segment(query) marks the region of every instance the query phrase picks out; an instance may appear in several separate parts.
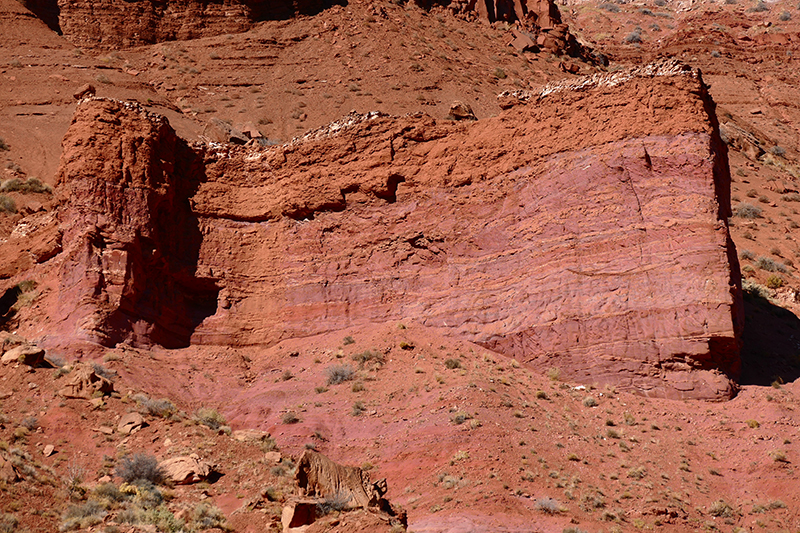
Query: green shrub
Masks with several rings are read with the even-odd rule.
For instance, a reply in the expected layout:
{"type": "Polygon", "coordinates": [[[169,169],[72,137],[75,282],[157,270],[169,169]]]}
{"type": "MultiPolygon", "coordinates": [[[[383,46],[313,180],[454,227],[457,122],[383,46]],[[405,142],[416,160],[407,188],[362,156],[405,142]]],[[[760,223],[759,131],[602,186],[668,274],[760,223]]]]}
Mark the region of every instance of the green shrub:
{"type": "Polygon", "coordinates": [[[64,513],[62,517],[62,523],[59,529],[61,532],[77,529],[87,528],[100,523],[107,513],[100,503],[95,500],[90,500],[80,505],[71,505],[64,513]]]}
{"type": "Polygon", "coordinates": [[[195,508],[191,516],[190,524],[193,529],[203,531],[208,529],[217,528],[224,530],[228,530],[227,520],[225,516],[219,508],[207,502],[200,502],[195,508]]]}

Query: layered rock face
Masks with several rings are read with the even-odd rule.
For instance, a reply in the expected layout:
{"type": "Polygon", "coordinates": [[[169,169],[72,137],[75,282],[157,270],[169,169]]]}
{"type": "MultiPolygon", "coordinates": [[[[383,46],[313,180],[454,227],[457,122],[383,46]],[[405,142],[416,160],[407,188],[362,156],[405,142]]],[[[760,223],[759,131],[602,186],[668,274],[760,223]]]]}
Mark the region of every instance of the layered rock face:
{"type": "Polygon", "coordinates": [[[188,202],[193,172],[202,172],[195,162],[198,157],[175,134],[164,117],[153,115],[136,105],[110,100],[95,100],[79,106],[64,142],[58,184],[65,196],[59,219],[64,252],[58,259],[58,300],[52,318],[59,324],[55,329],[72,337],[110,345],[125,341],[141,344],[158,343],[168,347],[186,346],[193,328],[216,308],[217,289],[214,280],[197,277],[195,273],[201,236],[188,202]]]}
{"type": "MultiPolygon", "coordinates": [[[[156,1],[152,0],[104,0],[100,2],[82,0],[37,0],[31,7],[46,22],[78,47],[110,49],[130,47],[167,41],[191,39],[247,31],[258,21],[286,19],[298,15],[311,15],[337,4],[347,3],[339,0],[268,1],[264,0],[215,0],[211,1],[183,0],[156,1]]],[[[554,53],[578,53],[577,42],[562,22],[558,8],[552,0],[496,0],[490,1],[458,0],[450,2],[419,0],[417,4],[429,10],[435,4],[445,5],[456,14],[469,19],[495,21],[518,22],[535,37],[540,36],[538,45],[554,53]]]]}
{"type": "Polygon", "coordinates": [[[171,0],[166,2],[150,0],[105,0],[101,2],[81,0],[58,0],[58,7],[60,28],[66,38],[79,47],[91,48],[95,47],[108,48],[129,47],[166,41],[190,39],[246,31],[259,21],[285,19],[300,14],[311,15],[339,2],[332,0],[303,0],[295,2],[258,0],[171,0]]]}
{"type": "Polygon", "coordinates": [[[722,399],[731,396],[739,366],[738,345],[742,322],[738,264],[725,222],[730,210],[727,158],[716,127],[712,103],[697,71],[657,69],[571,87],[551,88],[493,118],[471,123],[439,123],[423,114],[394,118],[374,114],[354,115],[287,145],[261,150],[215,145],[187,150],[164,121],[126,104],[97,99],[82,102],[66,139],[60,181],[67,203],[61,216],[64,246],[58,301],[70,302],[53,315],[104,343],[123,338],[133,343],[254,345],[378,322],[411,320],[461,336],[543,370],[557,367],[562,378],[640,391],[651,396],[722,399]]]}

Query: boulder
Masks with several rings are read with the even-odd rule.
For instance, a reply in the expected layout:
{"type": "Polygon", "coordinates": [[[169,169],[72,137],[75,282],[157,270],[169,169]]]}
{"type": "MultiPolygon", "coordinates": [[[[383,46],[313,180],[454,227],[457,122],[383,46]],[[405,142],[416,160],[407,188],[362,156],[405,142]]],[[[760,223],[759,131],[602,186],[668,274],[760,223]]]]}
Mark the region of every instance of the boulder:
{"type": "Polygon", "coordinates": [[[76,100],[82,100],[82,99],[95,96],[96,90],[94,86],[90,84],[85,84],[76,90],[73,96],[76,100]]]}
{"type": "Polygon", "coordinates": [[[85,362],[78,362],[67,376],[67,380],[64,386],[58,391],[60,395],[66,398],[70,398],[91,399],[96,393],[108,394],[113,392],[113,383],[105,377],[101,376],[96,373],[92,364],[85,362]]]}
{"type": "Polygon", "coordinates": [[[41,365],[44,359],[45,351],[40,347],[30,344],[23,344],[10,349],[5,352],[0,360],[4,364],[19,363],[34,367],[41,365]]]}
{"type": "Polygon", "coordinates": [[[469,105],[464,103],[460,101],[457,101],[452,104],[450,108],[449,113],[446,118],[453,120],[477,120],[477,119],[472,109],[469,105]]]}
{"type": "Polygon", "coordinates": [[[174,483],[179,485],[196,483],[205,480],[214,471],[214,467],[211,463],[201,460],[197,454],[190,454],[192,455],[172,458],[161,462],[159,466],[164,473],[166,479],[170,480],[174,483]]]}
{"type": "Polygon", "coordinates": [[[142,415],[136,412],[131,412],[122,416],[119,421],[117,427],[117,431],[122,434],[127,435],[140,428],[147,425],[142,415]]]}
{"type": "Polygon", "coordinates": [[[10,461],[6,459],[2,456],[0,456],[0,482],[7,483],[12,483],[20,479],[20,478],[17,472],[10,461]]]}

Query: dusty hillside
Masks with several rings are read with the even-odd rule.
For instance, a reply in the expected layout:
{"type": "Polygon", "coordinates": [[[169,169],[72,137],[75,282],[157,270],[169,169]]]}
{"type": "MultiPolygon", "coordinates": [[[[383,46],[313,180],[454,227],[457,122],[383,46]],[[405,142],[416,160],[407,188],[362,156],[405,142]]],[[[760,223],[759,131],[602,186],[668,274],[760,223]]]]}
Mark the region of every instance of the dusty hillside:
{"type": "MultiPolygon", "coordinates": [[[[521,4],[495,2],[489,14],[454,3],[448,8],[398,2],[300,3],[278,17],[258,12],[258,3],[164,4],[128,3],[106,11],[75,1],[57,23],[52,3],[28,3],[38,17],[14,0],[0,0],[0,266],[3,364],[0,379],[0,531],[280,531],[282,506],[295,495],[295,463],[308,448],[387,480],[387,498],[408,512],[408,530],[417,532],[796,531],[800,526],[800,494],[797,489],[798,431],[798,260],[800,118],[797,101],[800,10],[789,2],[569,2],[558,9],[583,51],[510,46],[521,26],[536,39],[564,33],[542,30],[545,3],[530,3],[531,16],[514,25],[496,15],[521,4]],[[372,243],[392,233],[363,214],[421,204],[422,184],[438,180],[447,188],[422,219],[459,219],[442,207],[453,201],[494,228],[527,220],[506,197],[525,171],[569,187],[586,176],[583,165],[561,174],[581,147],[610,167],[660,179],[685,192],[688,175],[712,189],[662,208],[692,222],[664,233],[670,257],[689,257],[712,244],[703,227],[716,227],[719,256],[724,258],[728,223],[744,281],[744,329],[729,334],[742,342],[740,371],[726,366],[734,398],[722,403],[652,399],[617,388],[595,366],[574,381],[571,366],[558,362],[537,364],[468,328],[458,331],[426,309],[398,312],[390,261],[359,263],[358,251],[342,253],[344,243],[372,243]],[[407,153],[419,175],[380,197],[379,165],[358,170],[365,186],[342,194],[350,206],[327,202],[328,188],[318,188],[316,207],[289,205],[279,188],[233,193],[231,187],[266,179],[255,171],[254,152],[306,158],[274,183],[318,183],[294,170],[328,157],[332,183],[344,178],[345,160],[370,160],[368,129],[319,146],[320,153],[285,150],[281,145],[355,111],[400,116],[424,111],[428,118],[404,116],[407,153]],[[545,99],[510,108],[499,92],[536,94],[546,83],[617,73],[661,58],[675,58],[700,70],[714,104],[642,83],[637,91],[545,99]],[[135,101],[168,121],[177,138],[158,129],[131,141],[125,165],[111,168],[115,151],[95,133],[66,139],[72,167],[61,163],[62,143],[77,109],[75,93],[90,83],[100,97],[135,101]],[[275,257],[339,257],[337,270],[312,273],[332,281],[342,272],[359,273],[359,286],[388,279],[380,301],[361,300],[358,311],[342,312],[334,285],[311,298],[308,273],[285,278],[274,301],[250,292],[265,276],[241,251],[270,243],[275,257]],[[218,472],[193,484],[126,485],[125,473],[135,452],[163,460],[195,454],[218,472]],[[168,190],[159,179],[177,168],[184,178],[208,167],[198,190],[168,190]],[[100,377],[78,398],[69,396],[84,375],[104,376],[115,389],[102,391],[100,377]],[[456,99],[472,107],[477,123],[446,118],[456,99]],[[730,170],[729,194],[714,186],[711,160],[730,170]],[[88,190],[57,179],[92,167],[88,190]],[[159,237],[141,222],[148,208],[162,214],[159,237]],[[619,110],[605,124],[575,110],[577,101],[601,114],[619,110]],[[689,143],[664,140],[693,128],[709,136],[689,143]],[[496,173],[455,181],[466,164],[496,173]],[[101,22],[127,9],[138,25],[101,22]],[[119,175],[133,185],[125,192],[99,178],[119,175]],[[419,149],[439,142],[439,135],[453,144],[445,153],[419,149]],[[244,308],[222,327],[206,318],[244,308]],[[153,164],[145,163],[142,139],[153,137],[153,164]],[[256,241],[275,224],[297,229],[256,241]],[[616,163],[612,156],[628,140],[631,157],[616,163]],[[183,215],[206,219],[187,234],[183,215]],[[206,242],[204,269],[197,269],[198,242],[206,242]],[[279,329],[251,318],[280,315],[279,329]],[[90,166],[80,156],[103,145],[90,166]],[[89,210],[96,231],[81,234],[89,210]],[[339,233],[339,245],[326,249],[324,238],[339,233]],[[44,360],[27,341],[48,346],[44,360]],[[633,150],[646,138],[645,156],[633,150]],[[248,148],[219,145],[229,139],[248,148]]],[[[530,289],[510,291],[500,307],[489,290],[458,304],[499,329],[547,313],[504,311],[550,284],[549,265],[527,261],[541,277],[530,289]]],[[[731,258],[702,263],[666,283],[663,264],[649,282],[670,302],[724,283],[731,258]]],[[[400,522],[379,512],[328,513],[308,531],[401,531],[400,522]]],[[[433,236],[410,238],[369,258],[407,252],[403,263],[418,268],[445,247],[433,236]]],[[[560,290],[571,309],[597,309],[605,299],[597,281],[560,290]]],[[[665,319],[659,333],[708,323],[665,319]]],[[[494,231],[475,241],[485,250],[503,244],[494,231]]],[[[650,335],[636,320],[625,328],[630,340],[650,335]]],[[[417,289],[420,301],[430,297],[439,272],[417,289]]],[[[491,276],[476,270],[469,284],[491,287],[491,276]]],[[[611,263],[625,260],[613,246],[599,255],[611,263]]],[[[571,203],[548,206],[569,221],[571,203]]],[[[633,350],[637,366],[651,351],[633,350]]],[[[720,303],[731,325],[731,301],[720,303]]],[[[463,257],[478,257],[473,248],[462,247],[463,257]]],[[[286,272],[302,272],[299,259],[286,272]]]]}

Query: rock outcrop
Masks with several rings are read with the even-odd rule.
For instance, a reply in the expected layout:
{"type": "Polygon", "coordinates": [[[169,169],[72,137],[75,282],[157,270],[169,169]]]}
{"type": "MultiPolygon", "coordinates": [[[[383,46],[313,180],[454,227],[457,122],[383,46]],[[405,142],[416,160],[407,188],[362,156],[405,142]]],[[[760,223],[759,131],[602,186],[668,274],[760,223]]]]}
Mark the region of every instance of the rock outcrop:
{"type": "Polygon", "coordinates": [[[164,474],[165,478],[178,485],[196,483],[207,479],[214,471],[214,465],[201,459],[196,453],[186,456],[175,457],[161,462],[159,466],[164,474]]]}
{"type": "Polygon", "coordinates": [[[312,524],[330,511],[351,511],[357,509],[373,510],[389,517],[391,522],[407,526],[406,511],[394,507],[383,497],[387,490],[386,479],[372,483],[369,474],[360,468],[341,465],[321,454],[312,450],[306,450],[298,460],[295,478],[299,497],[290,499],[284,507],[282,515],[283,531],[287,533],[299,531],[312,524]]]}
{"type": "Polygon", "coordinates": [[[490,120],[440,123],[423,114],[394,118],[375,113],[350,116],[286,145],[255,150],[217,144],[190,148],[177,139],[166,121],[130,104],[98,99],[82,101],[67,136],[59,183],[65,203],[60,214],[64,251],[51,263],[58,266],[58,289],[50,293],[52,342],[75,335],[98,343],[271,345],[285,339],[373,323],[411,319],[473,341],[539,369],[558,368],[562,378],[632,390],[656,397],[724,399],[731,396],[738,371],[742,305],[736,254],[725,223],[730,213],[728,165],[710,98],[698,72],[669,64],[549,87],[490,120]]]}
{"type": "Polygon", "coordinates": [[[64,36],[78,47],[107,49],[123,47],[130,47],[167,41],[184,40],[246,31],[260,21],[285,19],[298,15],[312,15],[339,2],[332,0],[302,0],[294,2],[270,2],[262,0],[171,0],[164,2],[149,0],[108,0],[101,2],[82,0],[73,1],[59,0],[58,5],[58,21],[64,36]]]}

